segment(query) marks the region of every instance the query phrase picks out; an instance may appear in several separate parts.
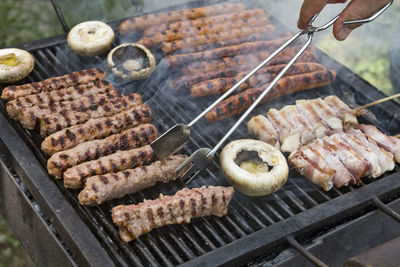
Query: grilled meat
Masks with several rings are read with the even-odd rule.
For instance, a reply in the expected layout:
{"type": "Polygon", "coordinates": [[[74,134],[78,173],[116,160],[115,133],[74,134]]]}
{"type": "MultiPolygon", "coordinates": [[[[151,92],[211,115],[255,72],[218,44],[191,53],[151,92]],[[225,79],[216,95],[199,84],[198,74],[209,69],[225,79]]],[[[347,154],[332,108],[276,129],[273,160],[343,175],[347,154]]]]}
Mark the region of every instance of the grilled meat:
{"type": "Polygon", "coordinates": [[[105,138],[104,139],[88,141],[78,145],[68,150],[61,151],[56,153],[51,156],[47,163],[47,168],[49,173],[59,179],[61,178],[64,171],[83,162],[92,160],[114,153],[119,150],[127,150],[143,146],[149,144],[157,138],[157,131],[154,125],[150,124],[144,124],[133,128],[122,131],[120,134],[115,134],[105,138]]]}
{"type": "MultiPolygon", "coordinates": [[[[149,47],[153,46],[160,43],[178,42],[181,40],[197,38],[197,44],[200,38],[202,39],[206,36],[211,36],[216,34],[246,27],[250,27],[259,28],[263,25],[268,29],[273,29],[273,25],[268,25],[268,19],[263,16],[261,17],[257,17],[234,20],[232,22],[213,25],[190,27],[179,29],[171,29],[157,33],[147,36],[142,37],[138,42],[139,43],[149,47]]],[[[169,50],[169,54],[170,53],[176,50],[169,50]]],[[[167,52],[164,53],[168,54],[167,52]]]]}
{"type": "Polygon", "coordinates": [[[211,186],[207,187],[203,187],[190,189],[186,188],[179,191],[173,196],[165,196],[161,194],[159,198],[154,200],[147,200],[136,205],[135,204],[126,206],[124,205],[117,206],[112,209],[112,216],[113,222],[120,228],[120,235],[123,241],[127,242],[131,241],[155,228],[171,224],[190,223],[191,219],[197,217],[214,215],[220,217],[227,215],[227,207],[235,190],[231,187],[211,186]]]}
{"type": "MultiPolygon", "coordinates": [[[[284,95],[329,84],[334,80],[336,75],[333,70],[322,70],[314,72],[284,77],[279,80],[272,89],[261,102],[261,103],[278,97],[284,95]]],[[[209,112],[205,116],[209,122],[214,122],[240,113],[247,109],[265,89],[265,84],[263,87],[251,88],[225,99],[209,112]]]]}
{"type": "Polygon", "coordinates": [[[360,124],[358,127],[361,131],[371,139],[375,141],[380,147],[393,154],[394,158],[396,162],[400,163],[400,141],[399,139],[392,136],[388,136],[379,131],[375,126],[371,125],[360,124]]]}
{"type": "Polygon", "coordinates": [[[79,197],[80,204],[85,205],[99,205],[108,200],[121,197],[125,195],[134,193],[141,190],[152,186],[159,182],[167,183],[175,180],[183,174],[184,170],[179,173],[174,172],[188,157],[184,155],[174,155],[169,157],[164,161],[157,161],[147,166],[127,170],[116,173],[112,173],[94,176],[87,178],[84,189],[80,192],[79,197]]]}
{"type": "Polygon", "coordinates": [[[263,41],[279,39],[288,38],[292,35],[289,33],[280,32],[272,31],[267,31],[265,32],[251,33],[247,35],[238,38],[222,40],[213,42],[209,44],[206,43],[204,44],[193,46],[188,46],[177,51],[174,53],[190,53],[208,50],[223,47],[241,44],[241,43],[250,42],[263,41]]]}
{"type": "Polygon", "coordinates": [[[194,74],[190,74],[178,77],[178,78],[171,80],[169,85],[171,90],[177,91],[180,90],[188,89],[189,88],[194,84],[204,81],[220,77],[230,77],[235,75],[235,72],[231,70],[226,70],[228,71],[215,71],[211,72],[194,74]]]}
{"type": "MultiPolygon", "coordinates": [[[[192,96],[197,97],[207,96],[208,95],[221,94],[227,91],[248,74],[247,72],[242,72],[233,77],[229,78],[217,78],[195,84],[191,87],[191,92],[192,96]]],[[[255,87],[265,83],[272,80],[286,65],[274,65],[261,68],[257,73],[252,76],[245,82],[240,86],[240,89],[246,89],[250,87],[255,87]]],[[[286,76],[300,74],[322,70],[326,69],[323,65],[316,63],[294,63],[285,73],[283,77],[286,76]]]]}
{"type": "Polygon", "coordinates": [[[358,123],[356,116],[363,114],[363,112],[355,112],[348,107],[345,103],[335,96],[328,96],[323,100],[319,98],[311,100],[297,100],[295,105],[290,105],[286,106],[280,110],[270,109],[267,114],[268,118],[256,116],[248,122],[248,131],[269,144],[279,147],[285,152],[291,152],[297,149],[300,144],[306,144],[317,138],[323,137],[329,134],[331,130],[338,129],[343,129],[347,119],[351,118],[352,125],[357,125],[358,123]]]}
{"type": "MultiPolygon", "coordinates": [[[[237,55],[230,57],[222,57],[218,59],[210,60],[196,61],[189,64],[182,68],[182,73],[186,75],[193,75],[193,73],[203,73],[219,71],[225,71],[229,70],[239,72],[253,69],[256,65],[260,63],[268,57],[271,53],[264,51],[256,52],[244,55],[237,55]]],[[[266,66],[272,65],[283,64],[287,64],[293,57],[296,53],[296,48],[287,48],[270,61],[266,66]]],[[[296,62],[303,62],[314,61],[316,58],[315,51],[314,47],[308,48],[296,62]]]]}
{"type": "Polygon", "coordinates": [[[185,54],[181,54],[173,55],[167,58],[167,63],[169,67],[181,66],[196,61],[207,60],[226,57],[236,56],[236,55],[252,53],[261,50],[273,50],[277,48],[283,44],[286,38],[264,41],[249,42],[231,46],[225,47],[217,48],[210,50],[197,52],[185,54]]]}
{"type": "Polygon", "coordinates": [[[92,95],[99,94],[103,94],[109,92],[114,91],[113,85],[107,81],[94,80],[94,81],[69,87],[67,88],[50,91],[47,91],[36,94],[24,96],[10,101],[7,104],[7,112],[11,118],[15,119],[19,113],[23,108],[28,108],[34,106],[47,106],[51,103],[74,100],[82,97],[92,95]]]}
{"type": "Polygon", "coordinates": [[[168,23],[178,21],[183,21],[189,19],[194,19],[198,18],[203,17],[227,13],[240,11],[245,9],[245,5],[241,4],[225,3],[227,4],[221,4],[197,8],[176,10],[167,12],[144,15],[144,16],[132,18],[125,20],[118,26],[117,30],[119,34],[126,34],[130,32],[140,31],[151,26],[163,23],[168,23]]]}
{"type": "Polygon", "coordinates": [[[261,33],[266,34],[266,33],[274,30],[274,27],[271,25],[267,25],[261,20],[256,20],[263,26],[253,26],[253,25],[240,28],[233,29],[229,27],[224,31],[220,31],[213,33],[186,38],[169,42],[162,42],[161,48],[165,55],[170,54],[176,51],[181,49],[190,48],[195,46],[204,45],[213,46],[214,43],[218,41],[229,40],[245,37],[251,33],[261,33]]]}
{"type": "Polygon", "coordinates": [[[186,37],[191,36],[195,36],[203,32],[207,29],[221,24],[244,23],[248,20],[252,18],[265,16],[265,12],[261,9],[255,9],[253,10],[246,10],[230,13],[223,14],[214,16],[201,17],[196,19],[178,21],[170,23],[167,23],[146,28],[143,33],[143,36],[150,38],[159,33],[166,35],[169,30],[173,33],[183,32],[186,37]],[[200,31],[192,35],[187,35],[186,29],[196,28],[200,31]]]}
{"type": "Polygon", "coordinates": [[[23,108],[18,115],[17,120],[22,124],[24,128],[29,129],[34,129],[35,127],[40,121],[44,116],[49,114],[54,113],[64,112],[70,110],[84,112],[97,111],[102,104],[108,101],[113,100],[117,100],[121,96],[119,92],[113,91],[105,94],[92,95],[79,98],[74,100],[54,103],[50,103],[47,105],[34,106],[27,108],[23,108]]]}
{"type": "Polygon", "coordinates": [[[66,170],[63,175],[64,182],[64,186],[70,188],[81,188],[85,184],[86,178],[92,176],[118,172],[124,170],[138,167],[139,166],[150,164],[154,159],[154,153],[149,144],[145,146],[125,151],[118,151],[115,153],[101,157],[96,160],[88,161],[72,167],[66,170]]]}
{"type": "Polygon", "coordinates": [[[19,97],[33,94],[37,94],[41,92],[48,91],[57,90],[57,89],[70,87],[79,84],[90,82],[96,80],[105,80],[106,73],[101,70],[95,68],[93,69],[83,70],[70,73],[62,76],[54,77],[38,82],[31,83],[18,86],[9,86],[5,88],[2,93],[2,99],[7,101],[15,99],[19,97]]]}
{"type": "Polygon", "coordinates": [[[333,185],[338,188],[350,183],[357,184],[363,176],[368,176],[374,178],[394,168],[394,164],[393,155],[378,147],[376,143],[368,136],[356,129],[349,129],[344,132],[341,130],[335,130],[332,135],[319,138],[307,145],[300,147],[289,156],[289,163],[295,167],[299,172],[312,182],[322,187],[327,191],[331,189],[333,185]]]}
{"type": "Polygon", "coordinates": [[[42,137],[48,136],[48,135],[60,130],[74,125],[83,123],[91,119],[103,117],[110,116],[136,106],[142,104],[142,100],[140,94],[134,93],[126,96],[118,97],[99,102],[93,101],[90,106],[86,109],[81,106],[79,110],[73,109],[63,109],[61,112],[48,114],[41,118],[40,128],[40,132],[42,137]]]}
{"type": "Polygon", "coordinates": [[[69,149],[81,143],[96,139],[100,139],[109,135],[117,133],[125,129],[131,128],[141,124],[150,122],[151,118],[151,111],[146,105],[142,104],[109,117],[105,117],[96,119],[92,119],[80,125],[75,125],[57,132],[47,137],[43,142],[41,146],[43,152],[50,155],[63,150],[69,149]]]}

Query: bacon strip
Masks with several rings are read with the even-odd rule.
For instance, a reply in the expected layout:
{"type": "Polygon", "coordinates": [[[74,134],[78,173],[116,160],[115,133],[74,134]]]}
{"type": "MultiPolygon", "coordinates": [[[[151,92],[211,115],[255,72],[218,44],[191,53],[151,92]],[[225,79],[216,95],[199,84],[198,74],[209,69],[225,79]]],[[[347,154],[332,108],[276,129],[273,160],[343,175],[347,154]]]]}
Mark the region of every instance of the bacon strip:
{"type": "Polygon", "coordinates": [[[31,83],[18,86],[9,86],[4,89],[1,96],[3,100],[7,101],[15,99],[19,97],[33,94],[37,94],[41,92],[48,91],[56,90],[61,88],[65,88],[79,84],[90,82],[96,80],[104,80],[106,75],[104,71],[94,68],[93,69],[83,70],[70,73],[62,76],[54,77],[38,82],[31,83]]]}
{"type": "Polygon", "coordinates": [[[121,239],[125,242],[131,241],[155,228],[171,224],[190,223],[191,219],[197,217],[214,215],[220,217],[227,215],[227,207],[233,195],[234,191],[233,187],[212,186],[206,187],[190,189],[186,188],[179,191],[173,196],[165,196],[161,194],[159,198],[154,200],[148,200],[140,203],[126,206],[122,205],[112,208],[112,216],[113,222],[119,227],[121,239]]]}
{"type": "Polygon", "coordinates": [[[169,156],[164,162],[157,161],[147,166],[139,167],[134,169],[130,169],[116,173],[109,173],[109,174],[93,176],[86,179],[85,188],[79,193],[79,200],[81,205],[99,205],[108,200],[119,198],[125,195],[134,193],[141,190],[152,186],[159,182],[167,183],[175,180],[183,174],[184,170],[179,173],[174,172],[188,157],[184,155],[169,156]]]}

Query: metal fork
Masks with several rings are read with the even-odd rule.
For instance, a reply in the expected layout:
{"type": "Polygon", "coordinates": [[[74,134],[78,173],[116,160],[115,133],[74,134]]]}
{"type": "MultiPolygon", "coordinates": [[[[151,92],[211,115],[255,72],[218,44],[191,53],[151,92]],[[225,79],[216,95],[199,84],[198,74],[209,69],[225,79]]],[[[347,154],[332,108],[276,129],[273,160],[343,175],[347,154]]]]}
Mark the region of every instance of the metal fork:
{"type": "MultiPolygon", "coordinates": [[[[190,132],[190,127],[215,106],[257,71],[293,42],[303,35],[308,35],[308,39],[304,45],[299,51],[282,70],[273,80],[255,101],[246,111],[226,134],[213,149],[207,148],[201,148],[195,152],[184,162],[177,168],[176,172],[188,168],[181,177],[181,180],[186,183],[198,176],[200,172],[208,167],[214,159],[214,155],[223,144],[237,128],[248,116],[290,67],[301,55],[308,47],[311,44],[314,33],[327,29],[339,18],[339,14],[324,25],[319,27],[316,27],[312,25],[315,20],[322,10],[313,16],[310,20],[307,28],[295,34],[280,47],[235,85],[222,96],[188,125],[189,130],[190,132]]],[[[379,11],[369,18],[361,20],[347,21],[343,22],[344,25],[351,25],[367,23],[373,21],[391,5],[393,1],[391,1],[379,10],[379,11]]],[[[325,6],[328,2],[326,0],[325,6]]],[[[170,130],[174,130],[175,127],[170,130]]]]}

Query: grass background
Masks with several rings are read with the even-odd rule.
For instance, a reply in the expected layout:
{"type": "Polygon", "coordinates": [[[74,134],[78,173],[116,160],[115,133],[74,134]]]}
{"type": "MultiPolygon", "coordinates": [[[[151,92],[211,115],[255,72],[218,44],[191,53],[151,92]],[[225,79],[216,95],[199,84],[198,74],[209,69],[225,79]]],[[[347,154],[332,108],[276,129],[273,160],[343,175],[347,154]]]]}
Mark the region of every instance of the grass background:
{"type": "MultiPolygon", "coordinates": [[[[326,31],[316,38],[314,44],[337,60],[357,73],[378,88],[391,95],[395,90],[390,82],[389,71],[389,53],[394,36],[394,28],[398,23],[400,11],[400,4],[396,0],[393,5],[382,18],[353,32],[351,36],[344,42],[335,41],[330,31],[326,31]]],[[[64,33],[56,15],[49,0],[0,0],[0,47],[12,46],[19,43],[39,39],[64,33]]],[[[158,1],[152,0],[135,1],[140,4],[135,7],[130,0],[99,0],[95,1],[87,0],[58,0],[59,5],[65,17],[67,24],[71,27],[80,22],[88,20],[95,20],[110,21],[133,15],[139,10],[149,11],[162,8],[169,5],[186,2],[185,0],[158,1]]],[[[15,238],[0,214],[0,267],[7,266],[34,266],[31,262],[21,246],[20,242],[15,238]]],[[[259,0],[257,2],[291,29],[296,30],[296,23],[299,9],[302,1],[298,0],[267,1],[259,0]]],[[[327,13],[320,14],[322,20],[333,17],[343,7],[337,6],[329,6],[327,13]]]]}

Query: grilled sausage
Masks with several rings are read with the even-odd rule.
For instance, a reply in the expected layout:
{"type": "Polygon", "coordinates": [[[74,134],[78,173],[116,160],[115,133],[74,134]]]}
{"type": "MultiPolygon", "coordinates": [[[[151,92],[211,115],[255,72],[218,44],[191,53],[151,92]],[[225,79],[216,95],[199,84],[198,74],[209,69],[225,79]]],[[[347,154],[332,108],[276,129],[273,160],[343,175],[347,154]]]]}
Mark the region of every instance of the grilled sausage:
{"type": "Polygon", "coordinates": [[[83,162],[92,160],[114,153],[119,150],[127,150],[143,146],[149,144],[157,138],[157,131],[154,125],[150,124],[144,124],[133,128],[122,131],[120,134],[115,134],[103,139],[89,141],[78,145],[68,150],[57,152],[51,156],[47,163],[47,167],[49,174],[55,176],[55,178],[60,179],[64,171],[83,162]]]}
{"type": "Polygon", "coordinates": [[[224,4],[221,4],[197,8],[176,10],[167,12],[146,15],[139,17],[132,18],[125,20],[118,26],[117,30],[119,34],[126,34],[130,32],[139,31],[144,29],[155,24],[168,23],[176,21],[182,21],[188,19],[192,19],[220,14],[240,11],[245,9],[245,6],[242,4],[235,4],[228,3],[224,4]]]}
{"type": "Polygon", "coordinates": [[[171,42],[162,42],[161,48],[165,55],[170,54],[178,50],[188,48],[195,47],[200,45],[204,45],[213,46],[215,42],[219,41],[236,39],[248,36],[251,32],[252,34],[257,33],[266,34],[266,33],[274,30],[274,27],[271,25],[265,25],[262,22],[261,26],[251,26],[239,28],[229,28],[224,31],[191,37],[173,41],[171,42]]]}
{"type": "MultiPolygon", "coordinates": [[[[247,75],[247,72],[243,72],[233,77],[229,78],[217,78],[207,81],[201,82],[192,86],[191,91],[192,96],[197,97],[201,97],[209,95],[220,94],[224,93],[232,87],[243,78],[247,75]]],[[[286,65],[275,65],[261,68],[256,74],[252,76],[237,89],[245,89],[251,87],[255,87],[259,85],[263,84],[269,81],[275,77],[286,65]]],[[[285,72],[284,76],[307,73],[325,69],[323,65],[316,63],[295,63],[285,72]]]]}
{"type": "Polygon", "coordinates": [[[203,73],[198,73],[191,75],[192,74],[182,76],[172,80],[169,82],[170,89],[176,91],[190,88],[192,85],[198,83],[202,81],[208,80],[219,77],[230,77],[236,74],[232,70],[228,70],[226,71],[218,71],[203,73]]]}
{"type": "Polygon", "coordinates": [[[254,33],[238,38],[219,41],[216,41],[210,44],[205,44],[187,47],[179,50],[174,53],[191,53],[201,51],[223,47],[235,45],[242,43],[249,42],[262,41],[278,39],[283,38],[289,38],[291,33],[287,33],[272,31],[268,31],[266,32],[254,33]]]}
{"type": "Polygon", "coordinates": [[[196,19],[188,20],[183,20],[170,23],[161,24],[146,28],[143,33],[143,36],[150,37],[154,36],[156,34],[169,31],[175,32],[179,31],[183,31],[187,28],[203,28],[206,26],[214,25],[218,25],[226,23],[232,23],[238,21],[244,21],[251,18],[265,16],[264,10],[260,9],[255,9],[253,10],[247,10],[219,15],[213,16],[201,17],[196,19]]]}
{"type": "Polygon", "coordinates": [[[78,110],[69,110],[65,109],[58,113],[53,113],[45,115],[41,118],[40,129],[40,133],[43,138],[50,134],[60,130],[74,125],[83,123],[91,119],[103,117],[110,116],[123,111],[127,109],[141,104],[142,100],[140,94],[133,93],[129,95],[107,100],[98,104],[94,102],[92,104],[89,108],[86,108],[78,110]]]}
{"type": "Polygon", "coordinates": [[[120,93],[116,91],[113,91],[105,94],[92,95],[69,101],[60,102],[54,103],[50,103],[46,105],[33,106],[28,108],[23,108],[18,115],[17,119],[18,119],[25,129],[34,129],[36,125],[45,115],[70,110],[86,112],[93,110],[97,111],[99,106],[104,103],[110,100],[116,100],[120,95],[120,93]]]}
{"type": "Polygon", "coordinates": [[[246,54],[260,50],[266,50],[264,49],[273,50],[282,45],[286,38],[281,39],[264,41],[249,42],[231,46],[218,48],[210,50],[198,52],[183,54],[173,55],[167,58],[167,62],[169,67],[173,67],[180,66],[196,61],[212,59],[233,56],[241,54],[246,54]]]}
{"type": "Polygon", "coordinates": [[[256,16],[256,17],[240,19],[234,19],[229,22],[226,22],[218,24],[198,26],[187,27],[178,29],[171,29],[164,31],[159,32],[151,35],[143,37],[137,42],[144,45],[150,47],[163,42],[169,42],[178,40],[186,38],[193,38],[197,36],[202,36],[208,34],[214,34],[244,27],[255,27],[264,25],[264,26],[268,24],[268,19],[264,16],[256,16]]]}
{"type": "Polygon", "coordinates": [[[70,87],[62,89],[51,91],[42,92],[38,94],[29,95],[25,96],[12,100],[7,103],[7,112],[12,119],[16,118],[22,108],[28,108],[33,106],[44,105],[49,105],[49,103],[53,103],[72,100],[91,95],[107,93],[115,90],[112,84],[105,80],[101,81],[96,80],[91,82],[80,84],[70,87]]]}
{"type": "MultiPolygon", "coordinates": [[[[198,62],[194,62],[189,64],[182,69],[182,74],[189,75],[193,73],[205,73],[214,71],[225,70],[225,71],[230,70],[239,72],[251,69],[255,67],[259,63],[260,63],[270,55],[270,53],[265,51],[257,52],[245,55],[238,55],[230,57],[223,57],[218,59],[210,60],[206,60],[198,62]]],[[[294,47],[292,48],[288,48],[283,51],[267,64],[268,65],[286,64],[291,60],[298,50],[294,47]]],[[[315,49],[314,47],[310,47],[304,52],[296,62],[301,62],[312,61],[316,60],[315,49]]]]}
{"type": "MultiPolygon", "coordinates": [[[[300,74],[281,78],[277,83],[261,102],[262,103],[280,96],[325,85],[329,84],[334,80],[336,75],[334,71],[330,69],[331,70],[322,70],[304,74],[300,74]]],[[[234,95],[224,100],[208,113],[205,116],[209,122],[214,122],[240,113],[247,109],[257,98],[264,90],[266,86],[263,87],[251,88],[244,91],[236,95],[234,95]]]]}
{"type": "Polygon", "coordinates": [[[104,80],[106,75],[104,71],[94,68],[94,69],[83,70],[70,73],[62,76],[54,77],[47,79],[43,81],[26,84],[18,86],[9,86],[5,88],[2,93],[2,99],[7,101],[15,99],[19,97],[33,94],[37,94],[41,92],[48,91],[56,90],[62,88],[66,88],[77,84],[90,82],[96,80],[104,80]]]}
{"type": "Polygon", "coordinates": [[[84,189],[79,193],[79,201],[81,205],[99,205],[108,200],[119,198],[125,195],[134,193],[143,189],[153,186],[158,182],[168,183],[175,180],[182,175],[185,170],[182,170],[179,174],[174,171],[187,159],[187,155],[174,155],[169,157],[164,161],[157,161],[147,166],[130,169],[116,173],[111,173],[89,177],[86,180],[84,189]]]}
{"type": "Polygon", "coordinates": [[[83,124],[75,125],[57,132],[47,137],[42,143],[41,147],[43,152],[49,155],[56,153],[56,152],[72,148],[81,143],[92,140],[102,138],[111,134],[119,133],[122,130],[131,128],[141,124],[150,122],[151,118],[151,112],[147,105],[142,104],[112,116],[89,120],[83,124]]]}
{"type": "Polygon", "coordinates": [[[172,196],[165,196],[161,194],[160,197],[154,200],[147,200],[138,204],[126,205],[121,205],[117,206],[112,209],[112,216],[113,222],[119,227],[121,239],[125,242],[131,241],[155,228],[171,224],[190,223],[191,219],[196,217],[213,215],[220,217],[227,215],[227,207],[233,195],[234,191],[233,187],[212,186],[204,187],[190,189],[186,188],[182,189],[172,196]]]}
{"type": "Polygon", "coordinates": [[[66,170],[63,175],[64,181],[64,186],[68,188],[72,188],[76,189],[84,186],[87,177],[109,173],[113,173],[128,169],[135,168],[139,166],[150,164],[154,159],[154,155],[153,151],[149,145],[125,151],[120,151],[100,158],[96,160],[94,160],[77,165],[66,170]]]}

